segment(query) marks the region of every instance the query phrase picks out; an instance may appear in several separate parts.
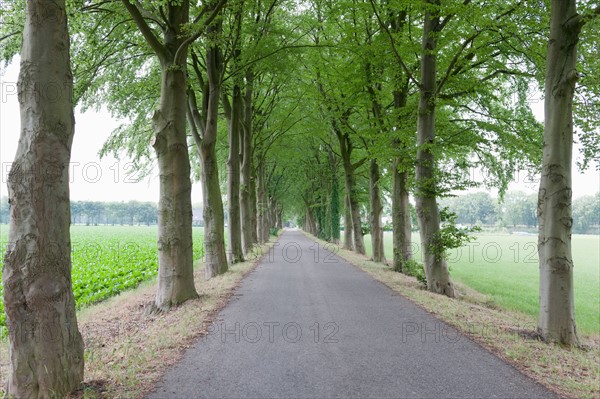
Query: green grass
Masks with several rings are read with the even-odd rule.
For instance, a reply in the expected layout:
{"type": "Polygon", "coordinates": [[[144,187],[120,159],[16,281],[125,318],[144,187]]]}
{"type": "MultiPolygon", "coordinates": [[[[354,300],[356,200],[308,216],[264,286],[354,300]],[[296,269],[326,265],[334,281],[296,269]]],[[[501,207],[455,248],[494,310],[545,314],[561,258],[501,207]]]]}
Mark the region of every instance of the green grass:
{"type": "MultiPolygon", "coordinates": [[[[537,235],[530,236],[478,234],[476,241],[464,247],[450,252],[448,261],[453,279],[488,296],[498,305],[507,309],[520,311],[537,317],[539,299],[538,295],[539,281],[537,246],[537,235]]],[[[600,333],[600,237],[589,235],[573,235],[572,245],[574,262],[575,310],[577,327],[579,331],[587,335],[600,333]]],[[[386,232],[384,238],[386,255],[390,260],[392,256],[392,232],[386,232]]],[[[365,236],[366,253],[371,255],[371,245],[370,236],[365,236]]],[[[418,234],[413,234],[413,242],[419,244],[418,234]]],[[[421,261],[421,251],[415,253],[417,260],[421,261]]]]}
{"type": "MultiPolygon", "coordinates": [[[[158,269],[157,240],[157,226],[71,226],[72,272],[73,289],[77,306],[81,307],[104,300],[128,289],[136,287],[143,281],[156,276],[158,269]]],[[[193,231],[194,243],[194,260],[201,259],[204,251],[202,242],[203,228],[194,227],[193,231]]],[[[6,248],[8,227],[0,224],[0,241],[2,248],[6,248]]],[[[5,319],[4,308],[2,300],[2,285],[0,282],[0,327],[5,327],[5,319]]],[[[0,258],[0,268],[4,261],[0,258]]]]}

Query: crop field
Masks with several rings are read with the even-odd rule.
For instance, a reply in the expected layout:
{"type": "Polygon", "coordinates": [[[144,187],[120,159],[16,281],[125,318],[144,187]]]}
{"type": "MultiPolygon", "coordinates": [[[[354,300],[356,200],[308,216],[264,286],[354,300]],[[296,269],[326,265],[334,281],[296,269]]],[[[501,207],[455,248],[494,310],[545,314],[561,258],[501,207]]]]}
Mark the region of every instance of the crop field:
{"type": "MultiPolygon", "coordinates": [[[[452,278],[481,293],[488,295],[495,304],[507,309],[516,310],[537,317],[538,305],[539,274],[536,235],[478,234],[476,240],[461,248],[449,252],[448,262],[452,278]]],[[[573,235],[572,246],[574,262],[574,289],[577,330],[587,335],[600,335],[600,236],[588,235],[573,235]]],[[[386,258],[392,259],[392,232],[386,232],[384,236],[386,258]]],[[[416,260],[422,262],[418,234],[413,234],[413,238],[416,260]]],[[[371,245],[370,236],[365,236],[366,253],[371,254],[371,245]]]]}
{"type": "MultiPolygon", "coordinates": [[[[136,287],[143,281],[156,276],[158,269],[157,240],[157,226],[71,226],[72,254],[72,277],[74,294],[77,306],[81,307],[104,300],[125,290],[136,287]]],[[[204,253],[203,244],[203,229],[195,226],[193,230],[194,248],[194,261],[202,258],[204,253]]],[[[0,240],[4,252],[7,244],[8,225],[0,225],[0,240]]],[[[4,308],[2,300],[2,286],[0,282],[0,328],[5,326],[5,319],[4,308]]],[[[0,259],[0,267],[4,261],[0,259]]]]}

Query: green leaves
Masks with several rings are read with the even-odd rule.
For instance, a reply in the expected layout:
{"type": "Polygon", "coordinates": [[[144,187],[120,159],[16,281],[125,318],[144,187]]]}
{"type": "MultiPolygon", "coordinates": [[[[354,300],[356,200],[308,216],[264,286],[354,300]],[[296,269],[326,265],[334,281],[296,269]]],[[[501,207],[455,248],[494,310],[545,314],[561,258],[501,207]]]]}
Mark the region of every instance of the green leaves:
{"type": "Polygon", "coordinates": [[[438,259],[447,256],[447,250],[461,247],[470,242],[471,242],[477,238],[471,235],[471,234],[482,230],[478,226],[457,228],[456,223],[457,215],[449,211],[447,207],[440,210],[440,218],[443,226],[430,244],[430,249],[438,259]]]}
{"type": "MultiPolygon", "coordinates": [[[[156,226],[136,226],[132,227],[116,226],[73,226],[71,230],[72,272],[72,284],[77,307],[83,307],[104,300],[129,289],[137,287],[140,283],[156,276],[158,269],[158,255],[156,240],[156,226]]],[[[203,237],[202,230],[194,227],[194,246],[193,254],[194,260],[199,260],[204,256],[203,237]]],[[[5,326],[4,303],[0,301],[0,328],[5,326]]],[[[5,247],[7,229],[2,228],[3,235],[0,240],[5,247]]],[[[0,300],[2,297],[2,288],[0,284],[0,300]]]]}

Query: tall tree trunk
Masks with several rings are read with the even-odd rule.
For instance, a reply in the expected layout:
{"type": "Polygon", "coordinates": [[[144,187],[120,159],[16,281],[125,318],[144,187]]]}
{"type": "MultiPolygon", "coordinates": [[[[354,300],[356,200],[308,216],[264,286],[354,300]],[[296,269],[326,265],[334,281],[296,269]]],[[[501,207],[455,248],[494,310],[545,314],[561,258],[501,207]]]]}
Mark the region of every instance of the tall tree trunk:
{"type": "Polygon", "coordinates": [[[241,210],[242,234],[242,245],[245,256],[249,253],[252,247],[256,242],[256,235],[253,231],[255,230],[253,219],[254,212],[253,205],[254,190],[252,182],[253,158],[252,118],[253,78],[253,73],[250,69],[246,74],[246,84],[244,120],[242,147],[241,182],[240,198],[241,210]]]}
{"type": "Polygon", "coordinates": [[[157,155],[160,179],[160,194],[158,210],[158,256],[159,260],[158,285],[154,305],[160,310],[167,310],[172,306],[198,296],[193,282],[192,217],[190,168],[185,124],[186,120],[186,71],[187,49],[182,30],[189,20],[189,1],[183,1],[178,5],[169,5],[166,9],[170,21],[169,28],[164,31],[163,44],[151,33],[142,16],[138,5],[123,0],[124,5],[159,58],[161,66],[161,92],[159,109],[155,111],[152,121],[154,133],[153,146],[157,155]]]}
{"type": "Polygon", "coordinates": [[[5,256],[3,272],[4,298],[9,347],[9,370],[6,389],[7,396],[19,398],[37,398],[62,397],[78,387],[83,378],[84,366],[84,346],[77,324],[71,277],[70,213],[68,168],[74,131],[74,122],[72,98],[73,83],[69,53],[70,44],[64,0],[29,0],[27,4],[19,80],[19,97],[21,121],[21,132],[14,163],[8,177],[8,189],[10,208],[9,245],[5,256]],[[60,87],[63,95],[50,97],[43,88],[60,87]],[[37,18],[40,16],[53,16],[53,18],[37,18]]]}
{"type": "Polygon", "coordinates": [[[232,104],[231,111],[231,119],[229,127],[229,146],[228,169],[228,213],[229,217],[228,224],[228,241],[229,245],[228,249],[231,263],[243,262],[244,258],[242,244],[240,190],[240,181],[241,179],[239,154],[242,119],[241,121],[242,114],[243,100],[240,85],[236,83],[233,88],[232,104]]]}
{"type": "Polygon", "coordinates": [[[346,192],[345,196],[344,217],[344,243],[343,248],[349,250],[354,250],[353,244],[353,240],[352,233],[353,229],[352,216],[350,206],[349,196],[346,192]]]}
{"type": "Polygon", "coordinates": [[[198,296],[194,284],[193,274],[192,229],[192,214],[190,168],[185,125],[186,83],[185,71],[177,70],[165,65],[162,72],[160,108],[153,115],[153,122],[155,137],[153,146],[157,155],[160,179],[160,196],[158,208],[158,233],[159,267],[158,286],[154,303],[158,309],[167,310],[172,306],[198,296]]]}
{"type": "Polygon", "coordinates": [[[257,166],[257,179],[256,190],[257,212],[257,232],[258,242],[262,244],[268,241],[268,233],[267,229],[268,221],[268,213],[266,200],[266,174],[264,162],[264,159],[260,159],[257,166]]]}
{"type": "Polygon", "coordinates": [[[340,238],[340,221],[339,198],[339,184],[337,172],[335,165],[335,161],[334,156],[330,151],[331,184],[331,195],[329,207],[330,211],[329,224],[330,222],[330,235],[331,233],[330,241],[336,244],[339,244],[340,238]]]}
{"type": "Polygon", "coordinates": [[[426,0],[427,10],[425,17],[423,34],[421,62],[421,83],[417,132],[416,187],[416,206],[420,229],[421,245],[424,257],[424,265],[428,289],[433,292],[453,297],[455,296],[453,285],[451,281],[441,242],[439,238],[440,230],[440,215],[436,200],[437,188],[435,173],[436,164],[431,147],[435,142],[436,82],[436,60],[437,30],[440,26],[439,8],[440,0],[426,0]]]}
{"type": "Polygon", "coordinates": [[[584,19],[576,13],[576,0],[553,0],[551,6],[550,38],[547,53],[545,92],[545,122],[542,173],[539,192],[538,205],[539,236],[538,245],[540,276],[540,302],[538,328],[544,339],[570,345],[578,344],[574,313],[573,266],[571,246],[572,205],[571,171],[573,131],[572,103],[578,74],[576,70],[577,48],[580,33],[584,19]]]}
{"type": "Polygon", "coordinates": [[[276,206],[275,201],[273,197],[269,196],[267,201],[268,205],[267,213],[268,217],[267,231],[268,231],[275,226],[275,214],[276,206]]]}
{"type": "Polygon", "coordinates": [[[399,167],[402,159],[396,158],[393,161],[392,172],[393,182],[392,205],[393,244],[393,269],[397,271],[403,271],[404,263],[412,258],[411,237],[411,225],[409,201],[409,194],[407,186],[408,172],[399,172],[399,167]]]}
{"type": "MultiPolygon", "coordinates": [[[[408,182],[409,177],[406,164],[401,155],[392,160],[392,177],[393,181],[392,204],[393,248],[393,270],[403,272],[405,262],[412,259],[412,239],[409,195],[408,182]]],[[[409,79],[405,75],[401,67],[398,64],[397,69],[396,87],[393,93],[394,99],[394,108],[398,111],[406,107],[409,88],[409,79]]],[[[402,33],[406,20],[407,12],[403,11],[394,17],[392,12],[392,28],[395,33],[402,33]]],[[[405,154],[404,157],[411,157],[413,154],[408,154],[409,148],[399,140],[395,138],[394,143],[397,148],[405,154]]],[[[401,126],[403,121],[399,119],[397,124],[401,126]]]]}
{"type": "Polygon", "coordinates": [[[283,229],[283,205],[280,205],[278,210],[277,213],[277,229],[279,230],[283,229]]]}
{"type": "Polygon", "coordinates": [[[258,172],[257,168],[253,168],[250,183],[250,187],[252,194],[250,198],[251,220],[252,232],[252,238],[253,242],[257,243],[259,242],[258,227],[259,229],[258,220],[258,199],[256,194],[257,188],[257,172],[258,172]]]}
{"type": "Polygon", "coordinates": [[[306,206],[306,222],[305,222],[307,227],[305,230],[309,232],[311,235],[316,236],[318,235],[316,221],[312,207],[307,203],[306,206]]]}
{"type": "Polygon", "coordinates": [[[382,263],[385,262],[382,221],[381,220],[383,209],[380,191],[380,176],[378,163],[374,158],[370,162],[370,171],[369,175],[370,179],[370,201],[371,205],[370,216],[370,222],[372,245],[373,261],[382,263]]]}
{"type": "MultiPolygon", "coordinates": [[[[202,166],[201,176],[203,193],[203,205],[205,252],[205,275],[207,279],[226,272],[228,267],[225,248],[224,233],[224,213],[218,173],[218,160],[216,154],[217,128],[219,104],[221,85],[222,56],[217,44],[210,44],[207,50],[206,63],[209,89],[206,104],[206,126],[199,150],[202,166]]],[[[208,27],[208,35],[220,34],[221,30],[220,21],[208,27]]]]}
{"type": "Polygon", "coordinates": [[[349,205],[351,213],[354,243],[354,250],[360,254],[366,254],[360,217],[360,211],[358,198],[358,194],[355,181],[354,166],[351,161],[352,143],[347,135],[334,128],[340,145],[340,152],[344,167],[345,185],[346,190],[349,200],[349,205]]]}

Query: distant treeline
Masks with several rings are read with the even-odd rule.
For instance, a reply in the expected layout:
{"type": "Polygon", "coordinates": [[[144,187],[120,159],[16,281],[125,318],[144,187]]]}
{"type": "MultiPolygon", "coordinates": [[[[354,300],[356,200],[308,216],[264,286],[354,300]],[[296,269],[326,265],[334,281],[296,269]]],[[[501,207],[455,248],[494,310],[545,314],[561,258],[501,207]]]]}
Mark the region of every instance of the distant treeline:
{"type": "MultiPolygon", "coordinates": [[[[467,194],[455,197],[445,198],[440,201],[440,205],[457,214],[457,223],[468,225],[474,225],[493,226],[501,228],[515,228],[522,227],[533,228],[537,227],[537,194],[528,195],[522,192],[507,192],[501,204],[496,198],[492,198],[489,194],[483,192],[467,194]]],[[[593,196],[586,196],[575,199],[572,204],[573,222],[573,233],[582,234],[600,234],[600,192],[593,196]]]]}
{"type": "MultiPolygon", "coordinates": [[[[137,201],[119,202],[78,201],[77,201],[71,201],[71,224],[96,225],[102,224],[107,225],[148,225],[157,224],[157,204],[152,202],[141,202],[137,201]]],[[[8,223],[9,219],[9,206],[7,197],[2,197],[0,205],[0,219],[1,223],[8,223]]]]}
{"type": "MultiPolygon", "coordinates": [[[[443,198],[440,202],[440,206],[445,207],[457,214],[456,223],[466,225],[493,226],[500,228],[537,228],[537,194],[528,195],[519,191],[507,193],[502,203],[485,192],[472,193],[450,198],[443,198]]],[[[140,224],[148,225],[157,224],[157,203],[140,201],[116,202],[74,201],[71,204],[71,220],[73,224],[96,225],[100,224],[111,225],[131,225],[140,224]]],[[[600,234],[600,192],[593,196],[586,196],[578,198],[573,201],[573,233],[580,234],[600,234]]],[[[8,223],[9,219],[8,197],[2,197],[0,205],[0,223],[8,223]]],[[[194,209],[194,224],[202,225],[201,209],[194,209]]],[[[416,215],[413,215],[413,226],[417,228],[416,215]]]]}

